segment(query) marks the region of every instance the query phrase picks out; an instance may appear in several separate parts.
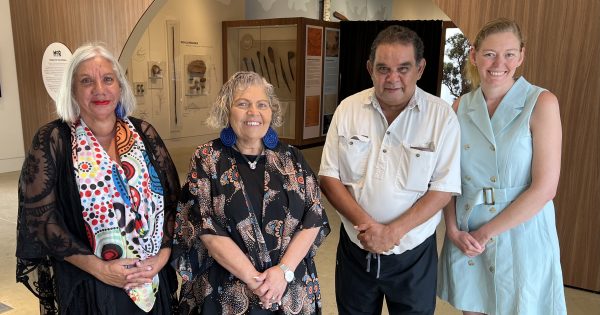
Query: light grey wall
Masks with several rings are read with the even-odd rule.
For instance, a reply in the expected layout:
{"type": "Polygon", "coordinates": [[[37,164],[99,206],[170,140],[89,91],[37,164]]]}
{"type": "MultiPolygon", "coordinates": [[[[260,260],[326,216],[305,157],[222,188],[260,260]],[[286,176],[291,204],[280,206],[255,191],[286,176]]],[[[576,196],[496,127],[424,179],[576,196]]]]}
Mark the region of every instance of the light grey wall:
{"type": "Polygon", "coordinates": [[[245,0],[245,6],[246,10],[245,13],[246,19],[262,19],[275,18],[298,17],[303,17],[315,19],[319,19],[319,0],[245,0]]]}
{"type": "Polygon", "coordinates": [[[0,84],[1,88],[0,107],[0,173],[20,170],[24,157],[23,139],[18,88],[15,57],[10,13],[9,0],[0,0],[0,44],[0,84]]]}
{"type": "MultiPolygon", "coordinates": [[[[331,0],[331,14],[336,11],[337,11],[346,17],[350,20],[358,21],[369,20],[389,20],[393,19],[392,13],[393,0],[374,0],[370,1],[360,0],[331,0]]],[[[336,18],[332,17],[330,21],[338,21],[336,18]]]]}
{"type": "Polygon", "coordinates": [[[392,13],[393,19],[400,20],[439,20],[450,21],[451,19],[431,0],[394,0],[394,3],[392,13]]]}

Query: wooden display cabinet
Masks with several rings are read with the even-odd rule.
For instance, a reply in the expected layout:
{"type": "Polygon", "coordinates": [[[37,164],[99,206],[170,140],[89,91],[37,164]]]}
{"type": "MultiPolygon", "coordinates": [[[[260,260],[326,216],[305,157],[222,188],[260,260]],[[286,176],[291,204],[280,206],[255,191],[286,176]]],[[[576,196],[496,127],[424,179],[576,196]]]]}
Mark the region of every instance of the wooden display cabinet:
{"type": "Polygon", "coordinates": [[[325,139],[326,132],[337,104],[339,77],[339,23],[322,21],[305,18],[279,18],[277,19],[226,21],[222,22],[223,33],[223,77],[225,81],[237,71],[253,71],[260,74],[273,85],[281,103],[283,115],[283,125],[276,129],[281,139],[285,142],[300,147],[322,144],[325,139]]]}

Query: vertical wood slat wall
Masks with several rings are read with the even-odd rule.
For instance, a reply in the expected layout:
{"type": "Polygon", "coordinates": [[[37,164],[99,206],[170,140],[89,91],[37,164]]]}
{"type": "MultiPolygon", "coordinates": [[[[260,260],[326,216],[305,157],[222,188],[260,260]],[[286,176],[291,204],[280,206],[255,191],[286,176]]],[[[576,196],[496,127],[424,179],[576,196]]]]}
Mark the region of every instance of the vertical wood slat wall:
{"type": "Polygon", "coordinates": [[[557,226],[561,248],[561,259],[565,284],[572,286],[600,292],[600,213],[598,209],[600,190],[600,132],[598,126],[600,119],[600,64],[597,59],[600,54],[600,1],[594,0],[551,1],[543,0],[433,0],[470,39],[474,39],[478,30],[486,21],[499,17],[510,17],[519,23],[526,39],[526,56],[521,72],[532,83],[548,89],[557,95],[560,103],[563,128],[562,163],[561,177],[555,202],[557,210],[557,226]]]}
{"type": "Polygon", "coordinates": [[[44,124],[56,118],[54,105],[53,101],[46,92],[41,75],[41,63],[43,54],[47,46],[53,42],[61,42],[73,51],[79,46],[87,42],[94,41],[103,42],[114,55],[118,57],[129,36],[139,19],[154,0],[92,0],[75,1],[69,0],[54,0],[50,1],[28,0],[10,0],[10,6],[18,80],[25,151],[29,148],[33,136],[38,128],[44,124]]]}

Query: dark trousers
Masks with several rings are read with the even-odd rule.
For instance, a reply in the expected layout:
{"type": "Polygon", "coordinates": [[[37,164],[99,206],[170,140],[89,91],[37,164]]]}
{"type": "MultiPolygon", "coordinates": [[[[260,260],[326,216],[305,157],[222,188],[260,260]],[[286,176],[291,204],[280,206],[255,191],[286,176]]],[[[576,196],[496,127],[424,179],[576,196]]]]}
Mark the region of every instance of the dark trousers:
{"type": "Polygon", "coordinates": [[[398,255],[379,255],[379,262],[376,254],[371,256],[370,262],[367,257],[370,253],[362,249],[352,242],[342,226],[337,250],[336,263],[335,286],[337,307],[340,315],[369,315],[382,314],[383,299],[385,296],[389,314],[434,314],[436,300],[435,296],[437,273],[437,251],[435,234],[426,239],[423,243],[413,249],[398,255]]]}
{"type": "Polygon", "coordinates": [[[114,296],[115,298],[115,304],[119,306],[119,312],[122,312],[122,314],[129,314],[136,315],[149,314],[142,310],[135,304],[124,290],[121,290],[121,292],[116,292],[114,296]]]}

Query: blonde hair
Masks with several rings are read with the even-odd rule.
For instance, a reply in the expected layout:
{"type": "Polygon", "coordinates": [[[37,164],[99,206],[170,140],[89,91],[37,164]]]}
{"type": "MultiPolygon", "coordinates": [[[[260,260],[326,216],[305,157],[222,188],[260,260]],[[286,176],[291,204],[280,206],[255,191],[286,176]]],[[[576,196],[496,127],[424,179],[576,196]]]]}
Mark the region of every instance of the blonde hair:
{"type": "Polygon", "coordinates": [[[278,127],[282,125],[282,114],[279,100],[275,94],[273,86],[257,73],[241,71],[232,75],[222,87],[219,92],[216,99],[211,108],[206,122],[208,126],[217,129],[221,129],[229,126],[229,116],[231,107],[233,103],[236,92],[243,91],[251,86],[262,86],[268,98],[272,113],[271,126],[278,127]]]}
{"type": "Polygon", "coordinates": [[[136,103],[135,98],[126,78],[125,72],[112,53],[105,48],[102,44],[96,43],[90,43],[77,48],[73,54],[65,70],[55,103],[57,115],[64,121],[68,123],[73,123],[79,118],[80,112],[79,104],[75,98],[75,85],[73,79],[80,65],[86,61],[99,56],[109,61],[112,65],[121,90],[121,96],[119,101],[124,111],[126,116],[131,115],[135,109],[136,103]]]}
{"type": "MultiPolygon", "coordinates": [[[[476,37],[471,48],[478,52],[482,43],[489,35],[505,32],[511,32],[516,36],[520,43],[520,49],[522,50],[525,44],[519,25],[513,20],[505,18],[498,18],[487,23],[481,28],[476,37]]],[[[472,62],[468,62],[466,66],[465,73],[466,77],[470,84],[472,90],[476,89],[480,84],[480,79],[478,71],[476,67],[472,62]]]]}

